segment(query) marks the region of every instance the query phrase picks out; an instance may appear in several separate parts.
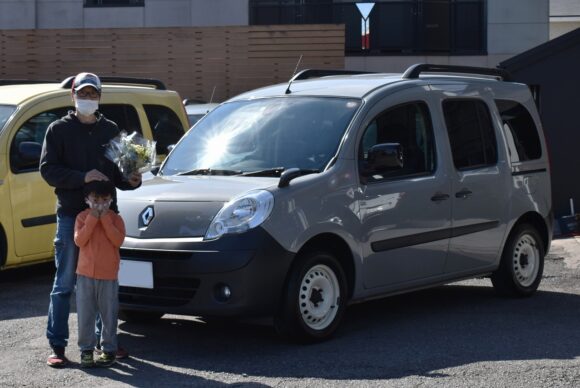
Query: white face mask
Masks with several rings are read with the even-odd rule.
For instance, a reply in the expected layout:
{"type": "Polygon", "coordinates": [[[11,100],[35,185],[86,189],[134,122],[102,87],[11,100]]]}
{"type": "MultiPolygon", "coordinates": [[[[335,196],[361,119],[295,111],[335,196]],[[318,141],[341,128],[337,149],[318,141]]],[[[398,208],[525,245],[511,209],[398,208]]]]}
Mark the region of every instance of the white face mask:
{"type": "Polygon", "coordinates": [[[79,114],[87,116],[93,114],[98,110],[99,102],[98,100],[82,99],[76,98],[75,101],[75,106],[76,110],[79,114]]]}
{"type": "Polygon", "coordinates": [[[109,200],[102,203],[96,203],[87,198],[85,201],[88,206],[92,209],[96,209],[97,211],[101,212],[109,208],[112,202],[112,199],[109,200]]]}

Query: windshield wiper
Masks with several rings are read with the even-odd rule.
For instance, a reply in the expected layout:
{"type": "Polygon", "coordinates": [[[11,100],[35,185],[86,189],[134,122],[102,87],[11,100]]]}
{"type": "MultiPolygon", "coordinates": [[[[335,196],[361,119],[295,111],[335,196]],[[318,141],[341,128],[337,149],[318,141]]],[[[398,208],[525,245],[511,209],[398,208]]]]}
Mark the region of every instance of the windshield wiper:
{"type": "MultiPolygon", "coordinates": [[[[277,177],[281,176],[284,171],[286,171],[285,167],[276,167],[272,168],[255,171],[241,173],[242,176],[268,176],[277,177]]],[[[317,169],[296,169],[300,171],[300,175],[305,175],[313,173],[318,173],[321,171],[317,169]]]]}
{"type": "Polygon", "coordinates": [[[284,167],[275,167],[271,168],[254,171],[245,172],[240,175],[244,176],[266,176],[279,177],[285,169],[284,167]]]}
{"type": "Polygon", "coordinates": [[[217,169],[207,168],[197,168],[199,169],[195,169],[188,171],[179,173],[176,175],[221,175],[225,176],[238,175],[242,174],[242,171],[238,170],[217,169]]]}

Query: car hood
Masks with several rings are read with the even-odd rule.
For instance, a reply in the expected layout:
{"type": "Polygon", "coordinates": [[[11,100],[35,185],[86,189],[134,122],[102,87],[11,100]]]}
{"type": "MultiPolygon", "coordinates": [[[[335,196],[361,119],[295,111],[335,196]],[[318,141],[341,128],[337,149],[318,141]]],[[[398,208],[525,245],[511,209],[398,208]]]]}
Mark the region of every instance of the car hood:
{"type": "Polygon", "coordinates": [[[127,236],[135,238],[171,238],[200,237],[204,236],[209,224],[225,203],[245,192],[258,189],[264,189],[277,183],[278,178],[248,177],[196,176],[173,176],[169,177],[155,177],[143,181],[142,186],[133,191],[118,191],[118,204],[120,213],[125,223],[127,236]]]}

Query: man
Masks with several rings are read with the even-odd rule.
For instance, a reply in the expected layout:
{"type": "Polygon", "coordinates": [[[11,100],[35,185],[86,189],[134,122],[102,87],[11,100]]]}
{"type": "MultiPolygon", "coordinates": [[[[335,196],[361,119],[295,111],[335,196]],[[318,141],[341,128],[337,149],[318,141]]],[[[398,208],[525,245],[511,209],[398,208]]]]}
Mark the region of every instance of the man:
{"type": "MultiPolygon", "coordinates": [[[[101,81],[94,73],[79,73],[74,80],[71,93],[75,109],[49,126],[44,140],[40,163],[40,173],[48,184],[54,187],[57,198],[57,227],[55,241],[55,260],[56,272],[50,299],[46,336],[53,351],[46,362],[50,367],[64,367],[68,362],[65,353],[69,335],[68,320],[70,309],[70,299],[75,286],[78,249],[74,242],[74,227],[76,215],[88,207],[84,199],[83,187],[87,182],[102,180],[110,180],[120,190],[133,190],[141,185],[141,174],[133,173],[128,180],[124,180],[116,165],[104,156],[105,144],[120,133],[117,125],[99,113],[98,108],[101,95],[101,81]]],[[[115,194],[110,208],[118,213],[115,194]]]]}

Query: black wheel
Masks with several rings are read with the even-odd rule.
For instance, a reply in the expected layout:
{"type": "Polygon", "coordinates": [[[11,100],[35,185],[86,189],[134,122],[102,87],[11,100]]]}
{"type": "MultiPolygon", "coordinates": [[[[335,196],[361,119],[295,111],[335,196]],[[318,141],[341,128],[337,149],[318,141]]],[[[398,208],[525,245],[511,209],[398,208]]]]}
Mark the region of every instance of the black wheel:
{"type": "Polygon", "coordinates": [[[343,270],[337,259],[333,255],[323,252],[312,252],[299,259],[293,266],[289,275],[280,308],[274,319],[274,324],[278,333],[291,340],[302,342],[313,342],[329,339],[338,327],[345,310],[347,296],[346,278],[343,270]]]}
{"type": "Polygon", "coordinates": [[[131,323],[142,323],[151,322],[159,319],[165,314],[156,312],[142,311],[130,310],[120,309],[118,314],[118,318],[124,321],[131,323]]]}
{"type": "Polygon", "coordinates": [[[499,268],[492,274],[491,278],[493,286],[500,294],[510,296],[528,296],[534,293],[537,289],[539,285],[543,274],[544,258],[545,253],[541,237],[534,227],[528,224],[523,224],[516,227],[512,232],[509,237],[503,252],[499,268]]]}

